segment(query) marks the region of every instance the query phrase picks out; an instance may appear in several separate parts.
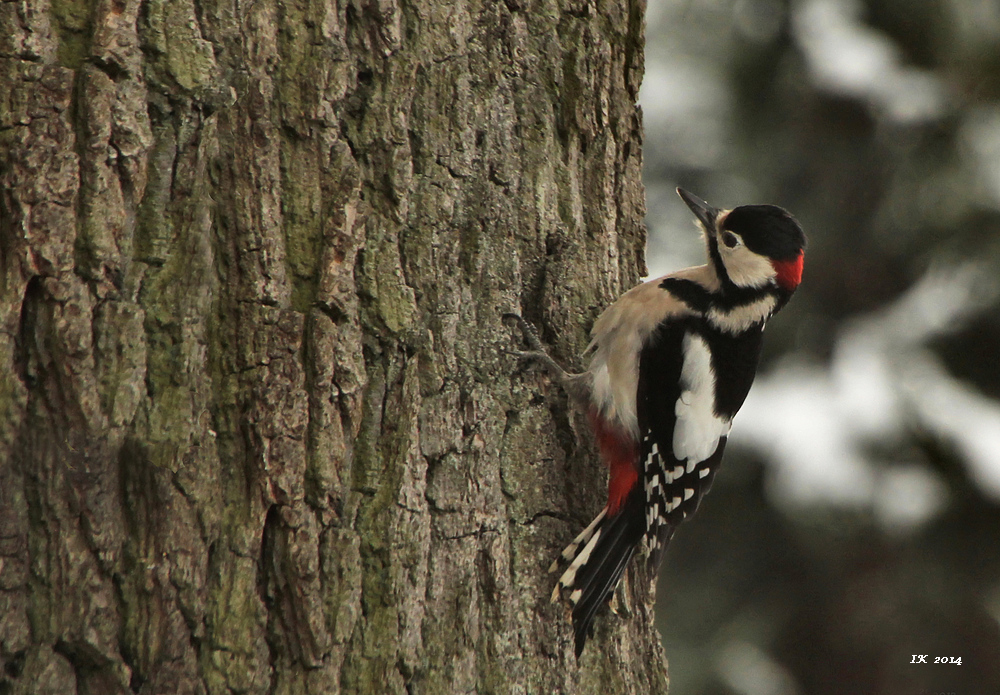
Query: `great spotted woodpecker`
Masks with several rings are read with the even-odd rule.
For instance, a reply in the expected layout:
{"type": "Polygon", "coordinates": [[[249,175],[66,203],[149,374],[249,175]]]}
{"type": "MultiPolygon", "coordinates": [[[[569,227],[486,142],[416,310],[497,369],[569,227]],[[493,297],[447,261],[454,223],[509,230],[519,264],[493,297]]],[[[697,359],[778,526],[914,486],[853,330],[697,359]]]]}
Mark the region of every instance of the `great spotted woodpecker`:
{"type": "Polygon", "coordinates": [[[593,326],[589,369],[581,374],[568,374],[545,353],[529,324],[513,314],[533,351],[517,353],[540,360],[556,373],[572,397],[584,405],[601,454],[610,471],[607,506],[564,550],[549,571],[565,568],[552,593],[553,602],[565,596],[571,602],[577,657],[582,653],[598,608],[610,600],[631,558],[640,550],[654,579],[661,555],[679,523],[695,512],[719,468],[733,418],[742,405],[755,377],[766,321],[786,304],[802,280],[805,238],[801,227],[787,211],[773,205],[749,205],[719,210],[684,190],[676,191],[696,216],[705,238],[709,262],[652,280],[629,290],[604,311],[593,326]]]}

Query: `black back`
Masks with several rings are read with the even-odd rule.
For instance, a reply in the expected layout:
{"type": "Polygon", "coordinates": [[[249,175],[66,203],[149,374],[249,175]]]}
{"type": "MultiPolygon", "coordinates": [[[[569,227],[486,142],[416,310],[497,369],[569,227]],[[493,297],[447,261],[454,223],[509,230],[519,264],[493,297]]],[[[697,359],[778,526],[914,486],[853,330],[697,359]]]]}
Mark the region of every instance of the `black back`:
{"type": "Polygon", "coordinates": [[[716,415],[731,419],[743,404],[755,375],[761,348],[763,325],[757,326],[738,336],[720,332],[699,316],[682,320],[669,320],[662,323],[641,354],[638,401],[638,422],[642,436],[640,462],[643,484],[632,493],[641,497],[647,509],[658,503],[658,518],[647,518],[646,534],[651,545],[650,570],[656,572],[661,554],[678,524],[697,510],[701,500],[711,487],[725,448],[727,437],[721,438],[715,451],[688,473],[688,463],[674,457],[673,440],[676,423],[676,405],[681,393],[681,372],[684,358],[683,343],[685,333],[695,333],[705,340],[712,355],[712,366],[716,374],[716,415]],[[667,513],[665,505],[678,498],[682,503],[667,513]],[[684,475],[674,477],[671,473],[679,467],[684,468],[684,475]],[[685,501],[685,489],[693,490],[694,495],[685,501]],[[648,485],[655,475],[659,485],[648,485]]]}

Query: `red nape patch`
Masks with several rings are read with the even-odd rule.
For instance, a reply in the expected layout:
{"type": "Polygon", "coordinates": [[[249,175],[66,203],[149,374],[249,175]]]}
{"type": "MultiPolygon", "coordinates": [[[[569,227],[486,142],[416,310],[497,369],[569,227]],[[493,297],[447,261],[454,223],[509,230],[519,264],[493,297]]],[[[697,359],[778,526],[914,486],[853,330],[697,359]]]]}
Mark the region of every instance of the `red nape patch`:
{"type": "Polygon", "coordinates": [[[801,282],[804,262],[804,255],[801,250],[795,259],[788,261],[772,261],[772,265],[777,273],[777,282],[783,288],[790,291],[796,289],[801,282]]]}
{"type": "Polygon", "coordinates": [[[610,423],[597,413],[592,410],[589,414],[589,420],[603,459],[610,471],[608,498],[608,516],[612,516],[619,510],[638,479],[638,452],[636,443],[633,438],[610,423]]]}

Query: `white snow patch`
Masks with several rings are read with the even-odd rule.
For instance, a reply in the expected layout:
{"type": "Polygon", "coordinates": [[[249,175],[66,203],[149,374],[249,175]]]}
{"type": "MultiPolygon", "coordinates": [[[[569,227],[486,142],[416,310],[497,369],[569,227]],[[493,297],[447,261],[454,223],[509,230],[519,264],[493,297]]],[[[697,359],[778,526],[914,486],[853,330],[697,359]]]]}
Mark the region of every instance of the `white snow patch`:
{"type": "Polygon", "coordinates": [[[793,12],[793,34],[804,54],[816,85],[829,91],[867,100],[891,119],[900,122],[917,122],[940,118],[945,112],[946,96],[941,81],[930,72],[901,64],[898,48],[888,36],[862,23],[860,19],[862,4],[854,0],[805,0],[793,12]]]}

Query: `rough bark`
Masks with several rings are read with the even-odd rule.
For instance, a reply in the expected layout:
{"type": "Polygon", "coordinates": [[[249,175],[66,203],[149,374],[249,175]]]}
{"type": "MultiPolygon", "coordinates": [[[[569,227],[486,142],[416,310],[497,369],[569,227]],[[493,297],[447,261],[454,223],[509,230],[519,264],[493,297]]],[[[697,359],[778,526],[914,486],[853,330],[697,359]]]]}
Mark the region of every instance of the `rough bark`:
{"type": "Polygon", "coordinates": [[[517,310],[543,326],[557,356],[571,364],[586,344],[586,331],[599,310],[640,275],[644,242],[639,113],[634,105],[642,70],[642,0],[503,2],[263,0],[20,0],[0,3],[0,653],[0,693],[431,693],[664,692],[667,678],[644,590],[602,624],[578,667],[565,608],[548,604],[550,558],[600,506],[605,476],[559,389],[503,352],[513,337],[499,317],[517,310]]]}

